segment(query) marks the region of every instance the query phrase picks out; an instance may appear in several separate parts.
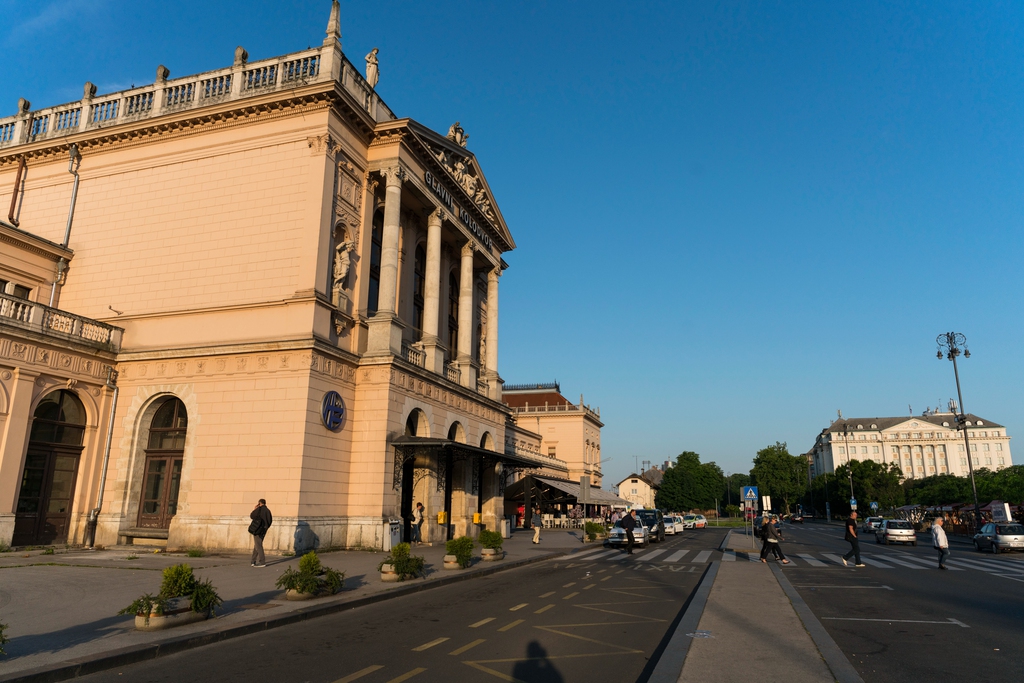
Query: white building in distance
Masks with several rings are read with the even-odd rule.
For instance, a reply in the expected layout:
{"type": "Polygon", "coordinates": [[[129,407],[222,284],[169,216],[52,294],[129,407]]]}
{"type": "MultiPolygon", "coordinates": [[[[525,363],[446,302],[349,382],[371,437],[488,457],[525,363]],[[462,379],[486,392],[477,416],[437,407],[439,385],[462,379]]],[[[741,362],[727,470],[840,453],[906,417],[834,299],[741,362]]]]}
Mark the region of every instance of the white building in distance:
{"type": "MultiPolygon", "coordinates": [[[[939,474],[969,475],[968,462],[963,436],[957,429],[955,414],[948,412],[927,411],[921,416],[894,417],[840,418],[819,434],[809,454],[811,476],[834,472],[836,468],[852,459],[871,460],[884,464],[897,463],[906,478],[922,478],[939,474]]],[[[974,469],[999,470],[1012,465],[1010,439],[1004,426],[968,413],[965,417],[974,469]]]]}

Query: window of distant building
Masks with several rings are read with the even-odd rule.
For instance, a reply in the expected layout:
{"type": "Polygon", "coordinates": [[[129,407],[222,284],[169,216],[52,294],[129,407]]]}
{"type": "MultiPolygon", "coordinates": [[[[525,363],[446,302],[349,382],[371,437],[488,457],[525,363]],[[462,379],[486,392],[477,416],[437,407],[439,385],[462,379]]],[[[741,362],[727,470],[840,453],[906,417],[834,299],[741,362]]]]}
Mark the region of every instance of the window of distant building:
{"type": "Polygon", "coordinates": [[[555,458],[556,456],[556,447],[554,446],[549,446],[547,450],[548,456],[548,457],[555,458]]]}
{"type": "Polygon", "coordinates": [[[370,263],[368,293],[368,304],[367,309],[369,315],[374,315],[379,307],[380,275],[382,252],[383,223],[384,217],[383,210],[379,210],[374,214],[371,238],[370,263]]]}
{"type": "Polygon", "coordinates": [[[416,332],[417,339],[422,339],[424,308],[425,268],[426,256],[423,246],[417,246],[415,250],[414,265],[413,298],[413,325],[416,332]]]}
{"type": "Polygon", "coordinates": [[[997,451],[1001,451],[1003,450],[1002,445],[1001,443],[997,443],[996,445],[995,443],[995,450],[997,451]]]}
{"type": "MultiPolygon", "coordinates": [[[[453,361],[457,358],[458,350],[458,319],[459,297],[459,281],[454,271],[449,274],[448,285],[449,290],[448,293],[448,329],[449,335],[448,344],[450,357],[453,361]]],[[[553,455],[549,450],[549,455],[553,455]]]]}
{"type": "Polygon", "coordinates": [[[874,454],[878,454],[879,452],[879,447],[877,446],[873,446],[872,449],[872,453],[874,454]]]}

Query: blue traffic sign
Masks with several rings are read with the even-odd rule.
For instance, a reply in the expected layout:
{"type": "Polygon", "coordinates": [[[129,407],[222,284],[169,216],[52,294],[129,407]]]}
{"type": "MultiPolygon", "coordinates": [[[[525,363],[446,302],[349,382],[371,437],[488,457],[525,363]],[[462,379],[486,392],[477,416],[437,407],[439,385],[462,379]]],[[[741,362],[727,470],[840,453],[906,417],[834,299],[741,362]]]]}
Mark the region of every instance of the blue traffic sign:
{"type": "Polygon", "coordinates": [[[742,498],[746,501],[758,501],[758,487],[754,486],[744,486],[741,488],[742,494],[742,498]]]}
{"type": "Polygon", "coordinates": [[[870,502],[870,506],[872,510],[877,510],[879,507],[879,503],[876,501],[870,502]]]}
{"type": "Polygon", "coordinates": [[[857,503],[856,499],[852,498],[851,497],[850,502],[851,506],[856,506],[857,504],[857,503]]]}

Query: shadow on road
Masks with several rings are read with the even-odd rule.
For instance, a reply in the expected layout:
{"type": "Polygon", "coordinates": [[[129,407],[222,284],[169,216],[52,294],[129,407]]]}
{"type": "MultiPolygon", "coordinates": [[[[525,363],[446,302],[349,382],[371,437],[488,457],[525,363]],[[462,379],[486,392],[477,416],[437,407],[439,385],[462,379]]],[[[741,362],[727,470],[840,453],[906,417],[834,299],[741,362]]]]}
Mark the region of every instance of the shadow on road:
{"type": "Polygon", "coordinates": [[[564,683],[564,679],[548,658],[546,650],[536,641],[531,641],[527,647],[527,659],[516,663],[512,673],[513,678],[524,683],[564,683]]]}

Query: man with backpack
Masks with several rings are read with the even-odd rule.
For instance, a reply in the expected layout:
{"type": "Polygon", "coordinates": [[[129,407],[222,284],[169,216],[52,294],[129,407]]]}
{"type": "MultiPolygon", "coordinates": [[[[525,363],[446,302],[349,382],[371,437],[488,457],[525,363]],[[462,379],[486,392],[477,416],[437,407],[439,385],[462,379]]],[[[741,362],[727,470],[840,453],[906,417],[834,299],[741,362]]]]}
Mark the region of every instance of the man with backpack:
{"type": "Polygon", "coordinates": [[[623,518],[620,523],[622,528],[625,530],[627,539],[627,555],[632,555],[635,541],[634,535],[634,531],[636,527],[636,513],[634,508],[625,516],[623,518]]]}
{"type": "Polygon", "coordinates": [[[261,498],[250,515],[251,522],[248,529],[249,533],[253,536],[254,545],[251,560],[251,567],[262,568],[266,566],[263,545],[263,540],[272,523],[272,515],[266,505],[266,500],[261,498]]]}

